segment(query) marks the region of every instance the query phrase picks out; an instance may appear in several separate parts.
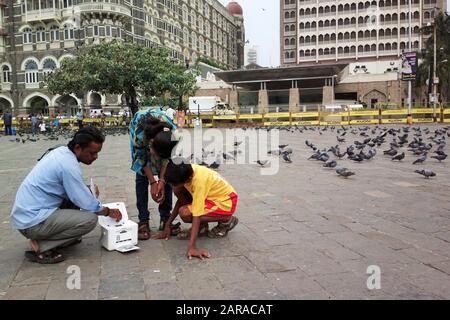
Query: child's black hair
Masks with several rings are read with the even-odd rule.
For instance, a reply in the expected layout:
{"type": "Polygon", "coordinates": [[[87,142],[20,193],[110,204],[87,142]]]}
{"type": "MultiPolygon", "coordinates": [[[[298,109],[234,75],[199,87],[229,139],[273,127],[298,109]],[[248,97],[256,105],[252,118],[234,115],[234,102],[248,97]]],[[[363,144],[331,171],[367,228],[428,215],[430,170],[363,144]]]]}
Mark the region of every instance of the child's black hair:
{"type": "Polygon", "coordinates": [[[193,173],[192,165],[183,161],[184,160],[176,161],[179,159],[172,159],[167,166],[165,177],[166,182],[174,186],[186,183],[189,180],[193,173]]]}
{"type": "Polygon", "coordinates": [[[166,159],[170,159],[173,148],[177,145],[178,141],[173,137],[172,132],[168,131],[162,131],[155,135],[152,143],[152,147],[154,150],[161,158],[166,159]]]}
{"type": "Polygon", "coordinates": [[[148,141],[155,138],[155,136],[166,128],[171,129],[171,126],[167,123],[163,122],[157,118],[153,117],[148,117],[145,121],[143,125],[143,128],[146,140],[148,141]]]}
{"type": "Polygon", "coordinates": [[[105,138],[101,131],[97,128],[93,126],[86,126],[76,132],[73,138],[68,144],[68,148],[73,152],[75,147],[78,143],[82,149],[88,147],[91,142],[99,143],[103,143],[105,140],[105,138]]]}

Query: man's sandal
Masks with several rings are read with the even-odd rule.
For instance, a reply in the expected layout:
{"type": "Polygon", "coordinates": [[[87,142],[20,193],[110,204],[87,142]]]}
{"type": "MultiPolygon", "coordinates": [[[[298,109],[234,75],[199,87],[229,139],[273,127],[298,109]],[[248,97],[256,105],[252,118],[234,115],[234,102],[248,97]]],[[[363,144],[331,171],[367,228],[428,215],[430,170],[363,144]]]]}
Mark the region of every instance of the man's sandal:
{"type": "Polygon", "coordinates": [[[138,240],[146,240],[150,239],[150,231],[149,222],[147,221],[142,221],[138,223],[138,240]]]}
{"type": "Polygon", "coordinates": [[[239,221],[237,217],[233,216],[231,216],[230,220],[227,222],[220,222],[213,228],[209,231],[208,236],[210,238],[221,238],[226,236],[228,232],[232,230],[238,223],[239,221]]]}
{"type": "Polygon", "coordinates": [[[25,254],[26,257],[29,261],[38,263],[43,264],[53,264],[61,262],[65,260],[65,257],[60,253],[54,250],[48,250],[48,251],[41,253],[37,253],[33,251],[26,251],[25,254]]]}
{"type": "MultiPolygon", "coordinates": [[[[181,230],[177,235],[177,239],[182,240],[186,240],[190,239],[191,235],[191,232],[192,228],[188,228],[190,229],[181,230]]],[[[205,224],[201,224],[200,227],[198,234],[198,237],[208,236],[209,228],[207,223],[205,224]]]]}

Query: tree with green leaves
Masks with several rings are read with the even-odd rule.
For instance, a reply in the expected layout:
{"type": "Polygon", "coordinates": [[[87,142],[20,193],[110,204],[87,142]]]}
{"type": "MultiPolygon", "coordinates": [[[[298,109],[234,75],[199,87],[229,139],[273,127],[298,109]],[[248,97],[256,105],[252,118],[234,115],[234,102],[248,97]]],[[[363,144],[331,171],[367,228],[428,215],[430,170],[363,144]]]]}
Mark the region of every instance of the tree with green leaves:
{"type": "Polygon", "coordinates": [[[138,110],[138,97],[157,97],[169,94],[177,96],[191,93],[195,88],[195,75],[185,72],[184,67],[172,61],[167,50],[163,48],[149,48],[138,44],[119,41],[112,41],[80,49],[76,57],[63,60],[60,68],[56,70],[46,78],[47,89],[53,94],[74,94],[79,97],[90,90],[104,94],[123,94],[127,104],[133,114],[138,110]]]}
{"type": "Polygon", "coordinates": [[[439,79],[438,92],[442,100],[450,101],[450,17],[445,13],[440,12],[435,18],[433,25],[423,27],[421,31],[424,36],[429,36],[424,45],[424,49],[420,53],[420,62],[418,72],[418,85],[423,86],[426,84],[427,79],[432,82],[434,51],[434,24],[436,24],[436,75],[439,79]]]}

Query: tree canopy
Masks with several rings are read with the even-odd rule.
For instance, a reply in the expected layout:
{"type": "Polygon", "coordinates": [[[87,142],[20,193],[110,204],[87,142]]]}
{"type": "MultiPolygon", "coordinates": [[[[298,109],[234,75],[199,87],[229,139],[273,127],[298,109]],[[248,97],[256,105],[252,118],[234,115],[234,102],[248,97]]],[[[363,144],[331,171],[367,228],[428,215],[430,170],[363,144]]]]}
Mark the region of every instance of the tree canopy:
{"type": "Polygon", "coordinates": [[[47,77],[46,82],[49,91],[53,94],[74,94],[80,97],[88,91],[94,91],[103,94],[123,94],[133,115],[138,109],[138,97],[159,97],[167,94],[177,97],[193,93],[196,89],[195,73],[187,72],[184,65],[176,63],[170,59],[168,51],[163,48],[149,48],[138,44],[119,41],[112,41],[80,49],[76,57],[64,59],[61,63],[61,67],[47,77]]]}
{"type": "MultiPolygon", "coordinates": [[[[436,75],[439,79],[438,91],[441,97],[447,98],[447,102],[450,98],[450,21],[450,17],[446,14],[440,12],[434,20],[436,27],[436,59],[437,63],[436,70],[436,75]]],[[[430,26],[426,26],[422,28],[422,32],[425,36],[429,36],[420,55],[421,61],[418,72],[418,85],[425,85],[427,79],[432,80],[433,65],[434,47],[433,49],[434,36],[433,31],[434,25],[430,26]]]]}

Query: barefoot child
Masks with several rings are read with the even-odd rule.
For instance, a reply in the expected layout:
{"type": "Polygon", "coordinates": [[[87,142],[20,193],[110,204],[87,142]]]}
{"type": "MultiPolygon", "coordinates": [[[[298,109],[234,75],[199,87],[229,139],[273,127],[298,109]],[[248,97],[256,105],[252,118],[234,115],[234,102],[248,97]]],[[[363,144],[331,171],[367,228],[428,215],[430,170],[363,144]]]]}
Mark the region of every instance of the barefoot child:
{"type": "Polygon", "coordinates": [[[196,243],[197,236],[207,235],[211,238],[218,238],[226,236],[228,232],[234,228],[239,220],[233,215],[236,209],[238,197],[233,187],[216,172],[205,167],[194,164],[182,163],[182,160],[175,159],[170,161],[167,166],[165,180],[174,188],[174,192],[178,199],[173,211],[163,232],[154,237],[162,240],[170,237],[170,227],[173,220],[179,215],[185,223],[192,223],[191,229],[180,232],[177,237],[180,239],[190,239],[187,252],[187,258],[197,257],[201,259],[205,257],[210,257],[209,253],[205,250],[197,250],[196,243]],[[208,222],[215,222],[219,223],[213,229],[209,230],[208,222]]]}

